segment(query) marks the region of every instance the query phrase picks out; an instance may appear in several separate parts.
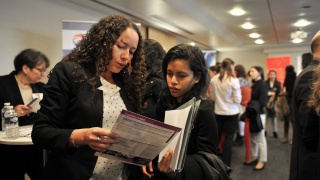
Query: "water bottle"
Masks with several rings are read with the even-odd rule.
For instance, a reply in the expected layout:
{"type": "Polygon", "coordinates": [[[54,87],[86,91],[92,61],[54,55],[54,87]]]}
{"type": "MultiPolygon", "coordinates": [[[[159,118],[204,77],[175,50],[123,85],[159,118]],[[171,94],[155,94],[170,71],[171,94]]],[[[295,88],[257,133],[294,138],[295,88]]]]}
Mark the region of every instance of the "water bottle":
{"type": "Polygon", "coordinates": [[[4,114],[8,106],[10,106],[10,103],[8,102],[6,102],[1,110],[1,115],[2,119],[1,123],[2,131],[5,131],[5,123],[4,114]]]}
{"type": "Polygon", "coordinates": [[[8,107],[4,114],[5,122],[6,131],[6,135],[8,139],[15,139],[19,137],[20,137],[19,128],[19,123],[17,114],[13,108],[13,106],[8,106],[8,107]]]}

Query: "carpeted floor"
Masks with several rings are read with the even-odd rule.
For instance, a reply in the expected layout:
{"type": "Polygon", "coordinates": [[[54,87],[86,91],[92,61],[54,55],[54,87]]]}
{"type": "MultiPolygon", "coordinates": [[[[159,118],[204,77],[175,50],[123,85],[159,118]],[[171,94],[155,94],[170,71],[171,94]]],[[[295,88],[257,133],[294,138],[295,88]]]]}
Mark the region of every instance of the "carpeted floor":
{"type": "MultiPolygon", "coordinates": [[[[291,145],[288,143],[284,144],[281,142],[283,135],[283,122],[278,122],[278,138],[274,138],[272,133],[273,131],[271,124],[271,122],[267,122],[266,126],[267,134],[268,161],[265,167],[262,171],[253,171],[253,167],[249,166],[244,166],[243,163],[245,160],[245,150],[244,146],[240,147],[233,146],[232,157],[232,164],[231,164],[233,171],[231,177],[235,180],[288,180],[289,178],[290,157],[291,153],[291,145]]],[[[292,137],[292,133],[291,124],[290,125],[290,131],[289,129],[290,138],[292,137]]]]}

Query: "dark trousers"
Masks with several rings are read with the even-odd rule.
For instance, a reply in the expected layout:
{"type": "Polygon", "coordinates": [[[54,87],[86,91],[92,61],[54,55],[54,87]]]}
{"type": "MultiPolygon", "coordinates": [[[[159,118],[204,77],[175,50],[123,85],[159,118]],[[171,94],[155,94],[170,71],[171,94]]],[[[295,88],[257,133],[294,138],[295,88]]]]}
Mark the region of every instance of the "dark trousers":
{"type": "Polygon", "coordinates": [[[222,160],[226,165],[230,167],[231,165],[232,146],[233,138],[238,127],[238,114],[234,115],[221,115],[215,114],[216,119],[218,127],[218,136],[219,140],[220,140],[222,132],[224,132],[225,136],[224,142],[223,145],[222,160]]]}

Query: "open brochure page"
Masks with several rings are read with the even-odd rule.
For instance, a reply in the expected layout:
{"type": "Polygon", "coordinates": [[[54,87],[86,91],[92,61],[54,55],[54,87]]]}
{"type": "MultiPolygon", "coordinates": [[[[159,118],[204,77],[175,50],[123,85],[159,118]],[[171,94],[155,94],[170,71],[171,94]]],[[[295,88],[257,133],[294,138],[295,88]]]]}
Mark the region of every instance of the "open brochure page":
{"type": "Polygon", "coordinates": [[[108,158],[115,159],[128,163],[138,165],[146,165],[160,153],[179,133],[182,129],[146,117],[123,109],[111,130],[113,132],[120,136],[120,141],[118,144],[114,144],[105,152],[96,152],[95,156],[96,155],[108,158]]]}

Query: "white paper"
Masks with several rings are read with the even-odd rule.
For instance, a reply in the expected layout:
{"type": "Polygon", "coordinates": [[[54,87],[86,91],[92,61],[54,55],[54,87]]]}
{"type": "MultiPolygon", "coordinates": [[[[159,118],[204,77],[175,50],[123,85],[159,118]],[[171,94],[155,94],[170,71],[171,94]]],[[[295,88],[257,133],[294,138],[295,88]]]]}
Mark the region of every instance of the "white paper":
{"type": "Polygon", "coordinates": [[[165,118],[164,122],[167,124],[169,124],[177,127],[182,128],[181,133],[180,131],[179,136],[175,137],[171,142],[159,155],[159,163],[166,152],[167,152],[169,148],[172,148],[174,151],[171,162],[170,167],[171,169],[176,170],[177,168],[179,155],[181,150],[182,136],[184,133],[185,128],[188,117],[191,107],[192,106],[189,106],[185,108],[180,110],[174,110],[166,111],[165,114],[165,118]]]}

